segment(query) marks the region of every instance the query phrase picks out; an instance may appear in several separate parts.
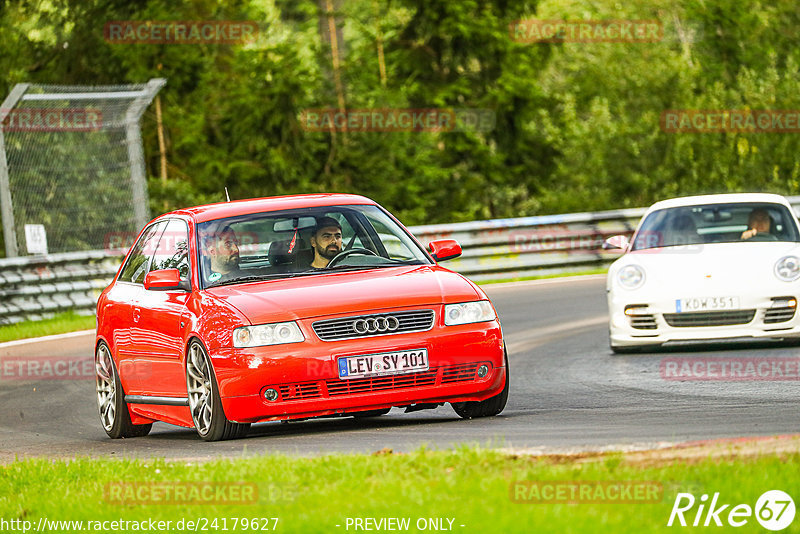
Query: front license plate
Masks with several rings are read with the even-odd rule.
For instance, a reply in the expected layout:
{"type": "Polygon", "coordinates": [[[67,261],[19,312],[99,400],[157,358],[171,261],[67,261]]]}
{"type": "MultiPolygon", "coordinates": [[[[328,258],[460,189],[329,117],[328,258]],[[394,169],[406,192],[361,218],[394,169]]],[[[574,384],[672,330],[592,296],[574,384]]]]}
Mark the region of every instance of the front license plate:
{"type": "Polygon", "coordinates": [[[715,311],[739,309],[739,297],[701,297],[699,298],[689,298],[676,300],[676,312],[679,313],[703,311],[715,311]]]}
{"type": "Polygon", "coordinates": [[[343,357],[338,359],[339,378],[344,379],[359,378],[369,376],[379,376],[429,370],[429,366],[427,349],[414,349],[403,351],[343,357]]]}

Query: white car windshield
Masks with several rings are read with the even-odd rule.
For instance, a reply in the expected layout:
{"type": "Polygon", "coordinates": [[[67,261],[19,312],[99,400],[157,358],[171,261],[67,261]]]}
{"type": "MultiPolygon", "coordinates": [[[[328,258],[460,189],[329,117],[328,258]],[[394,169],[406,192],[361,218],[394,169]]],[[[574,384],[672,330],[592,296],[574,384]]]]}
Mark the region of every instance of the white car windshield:
{"type": "Polygon", "coordinates": [[[263,280],[320,274],[333,271],[373,269],[406,265],[431,264],[430,260],[412,238],[380,207],[369,205],[347,205],[251,214],[204,222],[197,226],[200,269],[203,287],[208,287],[263,280]],[[328,265],[324,268],[316,268],[312,264],[315,258],[314,243],[325,255],[328,265]],[[213,266],[223,263],[226,267],[223,275],[213,266]]]}
{"type": "Polygon", "coordinates": [[[732,203],[685,206],[662,209],[650,213],[642,223],[634,238],[632,250],[716,243],[742,243],[770,241],[795,242],[800,241],[800,237],[794,215],[783,205],[774,203],[732,203]]]}

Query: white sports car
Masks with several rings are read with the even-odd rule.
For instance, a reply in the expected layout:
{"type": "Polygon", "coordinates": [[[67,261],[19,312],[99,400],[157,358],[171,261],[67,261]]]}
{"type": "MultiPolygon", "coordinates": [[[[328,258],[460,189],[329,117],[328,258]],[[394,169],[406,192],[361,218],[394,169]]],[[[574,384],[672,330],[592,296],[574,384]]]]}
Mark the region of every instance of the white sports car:
{"type": "Polygon", "coordinates": [[[800,235],[796,216],[789,202],[782,196],[770,194],[723,194],[672,199],[656,203],[646,211],[630,243],[625,236],[615,236],[606,241],[604,248],[621,248],[626,252],[610,266],[607,279],[607,293],[611,350],[615,352],[628,352],[638,348],[655,347],[671,341],[687,341],[734,338],[782,338],[800,336],[800,318],[796,313],[800,284],[800,235]]]}

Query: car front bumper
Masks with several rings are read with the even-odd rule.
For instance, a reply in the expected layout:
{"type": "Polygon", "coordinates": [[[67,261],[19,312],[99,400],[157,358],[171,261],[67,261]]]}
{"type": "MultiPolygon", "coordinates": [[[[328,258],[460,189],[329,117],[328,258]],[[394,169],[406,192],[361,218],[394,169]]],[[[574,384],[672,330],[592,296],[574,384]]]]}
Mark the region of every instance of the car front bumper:
{"type": "Polygon", "coordinates": [[[646,295],[608,294],[610,343],[613,347],[654,346],[673,341],[687,341],[720,340],[738,338],[783,338],[800,336],[800,315],[796,312],[797,296],[783,288],[776,288],[771,292],[739,292],[739,308],[677,313],[676,300],[660,297],[650,297],[646,295]],[[790,299],[794,301],[794,306],[788,306],[790,299]]]}
{"type": "Polygon", "coordinates": [[[506,373],[502,335],[499,323],[495,321],[448,327],[437,325],[429,331],[328,342],[321,341],[308,332],[308,325],[300,324],[306,335],[306,341],[301,343],[243,349],[224,348],[210,353],[219,385],[224,412],[229,420],[243,423],[342,414],[399,406],[483,400],[499,393],[505,385],[506,373]],[[425,348],[428,352],[429,370],[419,372],[346,379],[339,379],[337,362],[339,357],[402,351],[425,348]],[[264,393],[269,388],[279,391],[279,397],[273,401],[266,400],[264,393]],[[488,366],[488,373],[480,378],[477,371],[482,364],[488,366]]]}

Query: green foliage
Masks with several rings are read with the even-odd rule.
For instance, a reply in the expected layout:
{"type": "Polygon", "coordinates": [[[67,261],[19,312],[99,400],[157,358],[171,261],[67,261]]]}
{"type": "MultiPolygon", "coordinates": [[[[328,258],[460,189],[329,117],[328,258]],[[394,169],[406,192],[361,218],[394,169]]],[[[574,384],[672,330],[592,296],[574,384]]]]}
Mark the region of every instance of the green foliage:
{"type": "Polygon", "coordinates": [[[153,215],[178,207],[222,200],[226,186],[233,198],[330,191],[362,193],[382,203],[408,224],[430,223],[641,206],[666,197],[704,192],[749,191],[798,192],[798,134],[665,133],[658,124],[662,111],[670,109],[800,109],[800,51],[795,44],[800,15],[793,0],[754,3],[656,0],[623,5],[612,0],[546,0],[519,2],[504,0],[360,0],[334,1],[343,96],[347,109],[402,108],[490,109],[495,115],[494,129],[484,131],[404,132],[322,132],[305,130],[299,118],[304,109],[339,107],[324,3],[316,0],[195,0],[175,3],[164,0],[32,0],[0,3],[0,91],[6,93],[18,82],[101,85],[167,77],[168,84],[161,93],[169,179],[162,183],[154,105],[144,114],[143,129],[153,215]],[[103,26],[109,20],[253,20],[260,26],[257,42],[238,45],[111,44],[103,38],[103,26]],[[629,19],[659,20],[664,26],[664,39],[654,43],[520,43],[510,38],[509,23],[527,18],[576,20],[629,19]],[[378,44],[382,45],[386,76],[382,81],[378,44]]]}

